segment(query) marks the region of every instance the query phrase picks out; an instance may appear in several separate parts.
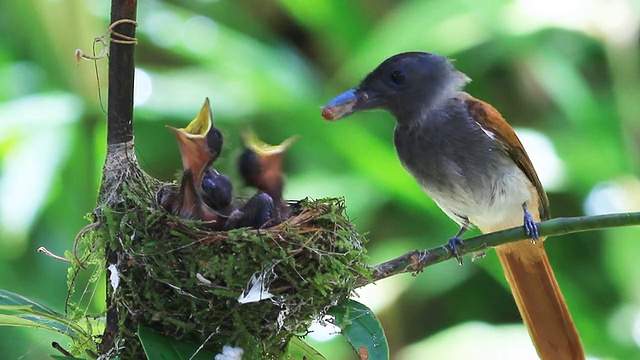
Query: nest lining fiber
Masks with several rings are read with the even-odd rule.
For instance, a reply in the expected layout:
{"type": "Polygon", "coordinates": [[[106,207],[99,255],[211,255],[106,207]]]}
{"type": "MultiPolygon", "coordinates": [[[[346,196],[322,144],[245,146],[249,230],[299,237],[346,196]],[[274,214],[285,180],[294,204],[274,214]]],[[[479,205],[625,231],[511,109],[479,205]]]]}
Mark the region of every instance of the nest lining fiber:
{"type": "Polygon", "coordinates": [[[155,203],[155,190],[161,185],[141,172],[135,176],[129,176],[121,185],[123,203],[118,205],[119,210],[103,207],[95,214],[102,225],[97,235],[105,241],[105,246],[118,252],[119,288],[108,296],[119,312],[119,337],[126,339],[120,358],[144,358],[135,334],[136,324],[143,324],[160,333],[176,339],[192,341],[219,353],[224,344],[243,348],[247,359],[281,359],[291,336],[305,334],[311,321],[351,295],[357,278],[370,276],[363,244],[364,240],[345,216],[345,205],[342,198],[297,201],[292,217],[272,228],[258,230],[238,229],[227,232],[210,232],[197,221],[183,219],[170,215],[155,203]],[[237,299],[247,290],[251,277],[266,277],[265,288],[273,298],[242,304],[237,299]]]}

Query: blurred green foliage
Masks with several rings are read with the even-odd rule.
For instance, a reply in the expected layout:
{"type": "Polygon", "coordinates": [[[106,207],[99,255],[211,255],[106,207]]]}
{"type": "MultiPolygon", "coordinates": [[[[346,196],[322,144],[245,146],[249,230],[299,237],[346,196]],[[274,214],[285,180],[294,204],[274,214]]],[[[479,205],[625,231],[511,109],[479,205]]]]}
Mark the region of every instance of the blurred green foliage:
{"type": "MultiPolygon", "coordinates": [[[[234,162],[240,150],[239,129],[250,124],[266,142],[277,143],[294,134],[302,136],[288,154],[287,198],[345,196],[349,213],[360,230],[370,234],[369,252],[376,263],[410,250],[440,245],[457,230],[398,164],[391,141],[393,121],[386,113],[363,114],[329,125],[318,115],[323,102],[356,83],[386,57],[407,50],[433,51],[456,59],[456,67],[474,79],[466,90],[496,106],[519,131],[543,142],[525,142],[548,191],[554,217],[640,209],[640,3],[633,0],[604,1],[469,0],[291,1],[174,0],[165,2],[141,0],[139,5],[137,97],[135,128],[138,158],[144,169],[161,180],[172,180],[180,164],[177,146],[164,125],[184,126],[197,112],[204,97],[211,97],[216,125],[224,130],[226,146],[217,168],[238,178],[234,162]]],[[[59,254],[71,248],[75,234],[87,223],[83,216],[95,206],[105,148],[106,61],[74,63],[74,50],[79,47],[90,54],[92,39],[102,33],[110,21],[108,0],[27,1],[0,1],[0,287],[64,310],[66,265],[35,252],[42,245],[59,254]]],[[[376,309],[388,337],[393,358],[534,357],[493,253],[483,260],[460,267],[451,262],[429,268],[417,277],[397,276],[363,291],[360,300],[376,309]]],[[[640,250],[640,228],[625,228],[548,239],[546,247],[590,357],[628,359],[640,357],[640,272],[636,261],[640,250]]],[[[0,328],[0,352],[4,358],[39,359],[52,352],[50,341],[66,341],[43,331],[0,328]]],[[[344,340],[314,343],[329,359],[354,357],[344,340]]],[[[84,292],[89,315],[100,311],[104,303],[104,287],[84,292]]],[[[239,193],[251,193],[236,182],[239,193]]]]}

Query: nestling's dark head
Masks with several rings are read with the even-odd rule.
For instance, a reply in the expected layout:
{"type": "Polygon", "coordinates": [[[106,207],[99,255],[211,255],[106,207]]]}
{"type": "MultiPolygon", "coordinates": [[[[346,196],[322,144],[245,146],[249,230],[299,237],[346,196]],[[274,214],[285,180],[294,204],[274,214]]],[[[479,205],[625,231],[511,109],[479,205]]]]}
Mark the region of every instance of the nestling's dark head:
{"type": "Polygon", "coordinates": [[[245,184],[251,186],[255,186],[259,181],[258,179],[260,175],[262,166],[259,158],[257,154],[249,148],[245,148],[241,154],[238,160],[238,166],[240,174],[245,182],[245,184]]]}
{"type": "Polygon", "coordinates": [[[271,196],[276,200],[281,198],[284,184],[281,171],[282,163],[282,157],[258,152],[255,149],[245,148],[239,159],[239,171],[246,185],[254,187],[261,191],[265,192],[271,196]]]}
{"type": "Polygon", "coordinates": [[[448,95],[461,89],[470,80],[467,76],[456,70],[447,58],[436,54],[420,52],[408,52],[392,56],[386,60],[364,78],[358,87],[349,90],[331,100],[323,109],[322,114],[326,120],[336,120],[361,110],[380,108],[391,112],[399,122],[418,116],[425,111],[438,105],[441,100],[446,99],[448,95]]]}

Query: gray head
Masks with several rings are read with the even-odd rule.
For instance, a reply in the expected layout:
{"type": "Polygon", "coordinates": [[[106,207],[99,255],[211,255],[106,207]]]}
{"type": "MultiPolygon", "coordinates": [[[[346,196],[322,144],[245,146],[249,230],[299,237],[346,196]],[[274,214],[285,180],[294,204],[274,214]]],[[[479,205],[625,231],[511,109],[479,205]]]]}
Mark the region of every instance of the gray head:
{"type": "Polygon", "coordinates": [[[455,69],[447,58],[436,54],[420,52],[407,52],[390,57],[364,78],[358,87],[349,90],[331,100],[323,109],[322,114],[326,120],[336,120],[347,116],[358,111],[377,108],[387,110],[395,116],[398,122],[408,122],[418,118],[426,111],[439,105],[441,101],[446,99],[459,90],[469,81],[468,77],[455,69]]]}

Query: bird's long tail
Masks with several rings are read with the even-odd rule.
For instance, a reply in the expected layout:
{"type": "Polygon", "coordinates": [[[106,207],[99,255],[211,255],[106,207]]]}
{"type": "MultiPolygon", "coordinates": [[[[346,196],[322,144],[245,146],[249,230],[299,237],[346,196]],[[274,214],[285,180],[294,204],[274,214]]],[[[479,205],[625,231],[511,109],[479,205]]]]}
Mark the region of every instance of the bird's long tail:
{"type": "Polygon", "coordinates": [[[495,248],[521,315],[533,341],[539,355],[543,360],[576,359],[584,359],[585,357],[580,338],[556,279],[543,246],[543,237],[534,244],[527,240],[506,244],[495,248]]]}

